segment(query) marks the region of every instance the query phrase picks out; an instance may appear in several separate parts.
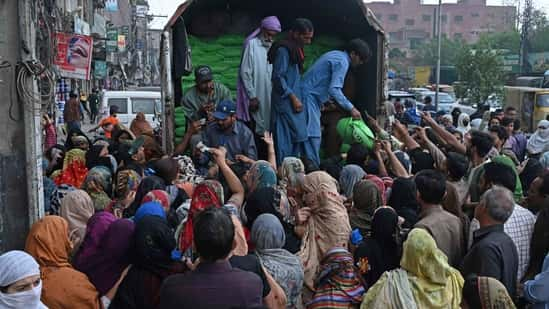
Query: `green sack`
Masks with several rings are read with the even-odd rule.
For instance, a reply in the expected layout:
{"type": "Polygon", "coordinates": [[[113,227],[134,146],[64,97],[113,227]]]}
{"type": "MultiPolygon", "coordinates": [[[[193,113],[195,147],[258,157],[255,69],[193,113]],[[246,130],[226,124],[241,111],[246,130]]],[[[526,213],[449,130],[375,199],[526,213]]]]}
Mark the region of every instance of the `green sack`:
{"type": "Polygon", "coordinates": [[[370,150],[372,150],[374,146],[375,136],[363,120],[354,120],[350,117],[342,118],[338,123],[336,128],[339,135],[342,139],[344,144],[349,144],[349,145],[357,143],[363,144],[365,146],[370,150]]]}
{"type": "Polygon", "coordinates": [[[179,127],[175,129],[175,136],[178,137],[184,137],[186,132],[186,127],[179,127]]]}

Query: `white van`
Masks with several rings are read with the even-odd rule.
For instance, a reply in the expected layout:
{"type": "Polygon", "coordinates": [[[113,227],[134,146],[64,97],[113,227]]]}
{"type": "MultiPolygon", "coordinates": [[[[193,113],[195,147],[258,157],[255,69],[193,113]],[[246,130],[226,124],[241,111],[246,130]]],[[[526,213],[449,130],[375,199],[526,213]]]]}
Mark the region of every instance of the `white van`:
{"type": "Polygon", "coordinates": [[[162,112],[161,97],[161,92],[145,91],[105,91],[102,97],[100,112],[100,120],[108,116],[110,106],[116,105],[119,109],[117,116],[122,124],[128,128],[138,112],[143,112],[145,115],[147,120],[153,128],[157,128],[160,124],[162,112]]]}

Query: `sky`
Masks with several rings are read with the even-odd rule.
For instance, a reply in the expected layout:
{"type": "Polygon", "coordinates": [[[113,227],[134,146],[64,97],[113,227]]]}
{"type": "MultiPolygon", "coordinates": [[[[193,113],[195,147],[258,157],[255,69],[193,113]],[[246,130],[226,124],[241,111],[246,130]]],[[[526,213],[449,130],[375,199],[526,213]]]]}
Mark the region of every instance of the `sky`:
{"type": "MultiPolygon", "coordinates": [[[[164,18],[157,17],[151,24],[150,27],[154,29],[162,29],[167,22],[168,18],[171,17],[179,5],[185,1],[183,0],[148,0],[150,7],[150,13],[156,15],[165,15],[169,17],[164,18]]],[[[537,9],[541,9],[549,14],[549,0],[533,0],[534,6],[537,9]]],[[[487,0],[489,5],[501,5],[507,3],[519,2],[523,4],[525,0],[487,0]]],[[[427,4],[437,4],[439,0],[423,0],[427,4]]],[[[453,3],[457,2],[457,0],[443,0],[443,3],[453,3]]],[[[368,0],[365,2],[373,2],[378,0],[368,0]]],[[[388,1],[386,0],[380,0],[383,1],[388,1]]]]}

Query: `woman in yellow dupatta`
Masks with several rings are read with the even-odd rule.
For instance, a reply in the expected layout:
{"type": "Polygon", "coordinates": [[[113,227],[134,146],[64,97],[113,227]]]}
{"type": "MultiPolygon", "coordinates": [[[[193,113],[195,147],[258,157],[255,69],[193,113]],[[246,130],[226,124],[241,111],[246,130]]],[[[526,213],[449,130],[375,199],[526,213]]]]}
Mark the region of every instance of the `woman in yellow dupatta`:
{"type": "Polygon", "coordinates": [[[369,289],[362,302],[361,308],[378,308],[382,309],[393,308],[460,308],[464,281],[458,270],[449,266],[446,256],[437,248],[434,240],[426,230],[416,228],[410,232],[407,239],[404,243],[403,256],[400,263],[402,268],[384,273],[377,283],[369,289]]]}

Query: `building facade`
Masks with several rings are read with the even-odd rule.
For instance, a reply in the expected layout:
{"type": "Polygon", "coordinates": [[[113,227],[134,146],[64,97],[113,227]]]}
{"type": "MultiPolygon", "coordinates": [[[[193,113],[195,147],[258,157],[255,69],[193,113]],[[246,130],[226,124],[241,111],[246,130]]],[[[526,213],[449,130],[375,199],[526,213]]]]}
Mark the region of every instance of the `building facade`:
{"type": "MultiPolygon", "coordinates": [[[[423,43],[436,37],[437,31],[437,15],[438,5],[424,4],[422,0],[394,0],[394,2],[373,2],[366,4],[375,14],[389,36],[390,47],[405,50],[412,50],[423,43]]],[[[515,28],[517,12],[515,6],[486,6],[486,0],[459,0],[458,3],[443,4],[441,12],[441,26],[442,34],[451,39],[461,39],[469,43],[476,42],[482,33],[488,33],[510,31],[515,28]]]]}

